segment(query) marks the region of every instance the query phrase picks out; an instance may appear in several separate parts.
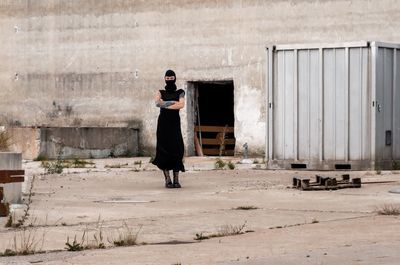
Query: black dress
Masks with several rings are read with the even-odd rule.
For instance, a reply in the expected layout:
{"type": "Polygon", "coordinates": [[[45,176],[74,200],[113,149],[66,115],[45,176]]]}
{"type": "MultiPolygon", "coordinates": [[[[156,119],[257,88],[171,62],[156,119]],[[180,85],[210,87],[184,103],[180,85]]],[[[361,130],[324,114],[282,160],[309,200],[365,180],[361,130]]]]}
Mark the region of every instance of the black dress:
{"type": "MultiPolygon", "coordinates": [[[[176,172],[180,171],[185,172],[185,169],[183,164],[184,146],[181,129],[179,110],[160,108],[160,113],[158,119],[157,130],[157,134],[156,157],[152,163],[162,170],[172,170],[176,172]]],[[[180,96],[184,96],[185,92],[181,89],[173,91],[160,90],[162,100],[167,101],[179,101],[180,96]]]]}

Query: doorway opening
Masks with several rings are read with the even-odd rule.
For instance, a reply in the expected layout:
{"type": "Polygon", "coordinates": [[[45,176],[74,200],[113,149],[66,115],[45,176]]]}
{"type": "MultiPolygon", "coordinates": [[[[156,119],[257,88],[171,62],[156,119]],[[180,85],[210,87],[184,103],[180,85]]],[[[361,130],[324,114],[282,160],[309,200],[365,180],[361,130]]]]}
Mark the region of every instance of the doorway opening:
{"type": "Polygon", "coordinates": [[[208,156],[233,156],[235,148],[234,123],[234,85],[233,81],[211,81],[207,82],[191,82],[190,85],[193,89],[193,123],[194,153],[199,156],[207,155],[208,156]]]}

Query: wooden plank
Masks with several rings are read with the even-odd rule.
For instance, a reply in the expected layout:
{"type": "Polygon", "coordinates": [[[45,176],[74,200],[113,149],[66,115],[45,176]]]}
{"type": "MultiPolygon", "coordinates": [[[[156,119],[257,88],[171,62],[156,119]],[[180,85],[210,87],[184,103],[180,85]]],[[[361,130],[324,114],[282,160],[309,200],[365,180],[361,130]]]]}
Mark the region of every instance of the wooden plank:
{"type": "Polygon", "coordinates": [[[0,177],[18,176],[25,175],[25,171],[23,170],[0,170],[0,177]]]}
{"type": "MultiPolygon", "coordinates": [[[[207,145],[219,145],[221,144],[221,140],[220,139],[210,138],[203,138],[202,140],[202,144],[207,145]]],[[[235,139],[225,139],[224,142],[225,145],[234,145],[236,141],[235,139]]]]}
{"type": "Polygon", "coordinates": [[[13,183],[24,182],[24,177],[22,176],[18,176],[14,177],[15,176],[11,177],[0,177],[0,183],[2,184],[13,183]]]}
{"type": "MultiPolygon", "coordinates": [[[[219,155],[220,150],[218,149],[203,149],[203,153],[206,155],[219,155]]],[[[223,155],[233,156],[234,154],[234,150],[225,150],[223,153],[223,155]]]]}
{"type": "Polygon", "coordinates": [[[24,182],[24,176],[23,176],[25,172],[24,170],[0,170],[0,183],[5,184],[5,183],[9,183],[24,182]]]}
{"type": "Polygon", "coordinates": [[[234,131],[234,127],[216,126],[195,126],[195,132],[200,132],[198,131],[205,132],[220,132],[233,133],[234,131]]]}

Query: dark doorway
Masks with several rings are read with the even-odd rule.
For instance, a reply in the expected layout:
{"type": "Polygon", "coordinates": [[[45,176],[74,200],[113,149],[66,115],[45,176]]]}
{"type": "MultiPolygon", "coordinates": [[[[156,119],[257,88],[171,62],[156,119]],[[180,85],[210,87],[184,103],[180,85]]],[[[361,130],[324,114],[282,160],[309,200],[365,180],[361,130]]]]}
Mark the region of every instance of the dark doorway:
{"type": "Polygon", "coordinates": [[[233,81],[216,81],[212,82],[194,82],[195,92],[195,117],[194,121],[195,127],[195,147],[197,155],[223,156],[234,155],[235,144],[234,129],[234,85],[233,81]]]}

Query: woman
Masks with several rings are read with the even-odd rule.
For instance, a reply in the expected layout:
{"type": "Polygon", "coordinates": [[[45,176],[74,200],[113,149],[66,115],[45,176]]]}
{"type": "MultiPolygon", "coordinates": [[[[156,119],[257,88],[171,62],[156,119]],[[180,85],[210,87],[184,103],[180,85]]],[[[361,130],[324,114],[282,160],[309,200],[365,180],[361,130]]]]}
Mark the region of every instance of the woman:
{"type": "Polygon", "coordinates": [[[181,109],[185,106],[185,99],[184,101],[185,92],[181,89],[177,90],[175,83],[177,78],[173,70],[168,70],[166,73],[164,78],[166,83],[165,90],[159,90],[155,97],[156,106],[160,108],[160,114],[158,118],[157,131],[157,137],[156,156],[153,162],[153,164],[163,171],[165,179],[165,188],[181,188],[179,181],[179,171],[185,172],[185,169],[182,161],[184,153],[184,146],[181,131],[179,111],[181,109]],[[171,180],[170,173],[171,169],[173,172],[173,183],[171,180]]]}

